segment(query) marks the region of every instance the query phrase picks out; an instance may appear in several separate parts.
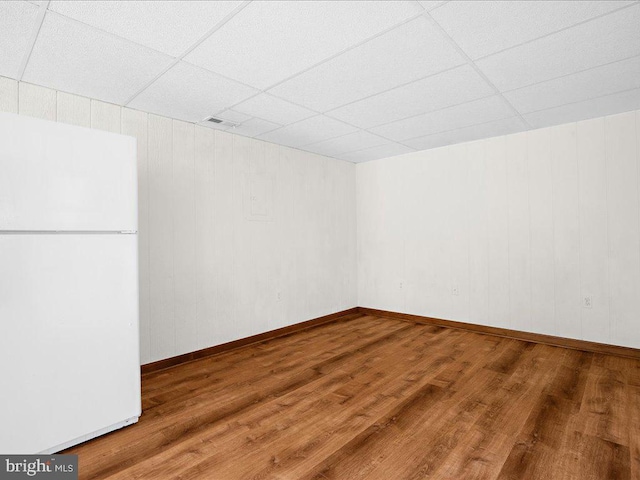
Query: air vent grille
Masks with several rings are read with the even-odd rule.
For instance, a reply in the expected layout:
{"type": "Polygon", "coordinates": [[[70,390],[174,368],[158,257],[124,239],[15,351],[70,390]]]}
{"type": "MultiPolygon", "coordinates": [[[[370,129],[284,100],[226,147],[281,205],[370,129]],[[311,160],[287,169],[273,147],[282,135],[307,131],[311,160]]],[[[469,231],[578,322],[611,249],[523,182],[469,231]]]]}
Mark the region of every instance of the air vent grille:
{"type": "Polygon", "coordinates": [[[215,117],[211,116],[204,119],[203,123],[211,123],[227,127],[234,128],[240,125],[238,124],[230,121],[215,117]]]}

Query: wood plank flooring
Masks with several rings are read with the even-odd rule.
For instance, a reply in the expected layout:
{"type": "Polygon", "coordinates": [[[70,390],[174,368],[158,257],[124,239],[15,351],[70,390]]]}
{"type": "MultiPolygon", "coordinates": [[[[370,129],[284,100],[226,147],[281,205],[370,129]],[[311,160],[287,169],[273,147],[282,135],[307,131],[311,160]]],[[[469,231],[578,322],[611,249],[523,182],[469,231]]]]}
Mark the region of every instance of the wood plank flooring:
{"type": "Polygon", "coordinates": [[[138,424],[65,451],[79,455],[81,479],[203,479],[222,480],[273,479],[382,479],[574,479],[579,480],[640,479],[640,361],[537,344],[457,330],[357,314],[347,319],[143,376],[143,414],[138,424]]]}

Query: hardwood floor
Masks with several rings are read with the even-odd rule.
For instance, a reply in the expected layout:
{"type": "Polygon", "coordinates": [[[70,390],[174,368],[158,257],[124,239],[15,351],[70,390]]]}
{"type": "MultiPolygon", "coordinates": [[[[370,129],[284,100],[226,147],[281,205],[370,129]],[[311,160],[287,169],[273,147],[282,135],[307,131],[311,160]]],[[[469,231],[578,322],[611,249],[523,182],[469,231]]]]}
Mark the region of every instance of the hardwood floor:
{"type": "Polygon", "coordinates": [[[343,479],[580,479],[640,479],[640,360],[577,351],[457,330],[356,314],[344,320],[143,376],[143,414],[139,423],[64,452],[79,454],[80,479],[343,479]]]}

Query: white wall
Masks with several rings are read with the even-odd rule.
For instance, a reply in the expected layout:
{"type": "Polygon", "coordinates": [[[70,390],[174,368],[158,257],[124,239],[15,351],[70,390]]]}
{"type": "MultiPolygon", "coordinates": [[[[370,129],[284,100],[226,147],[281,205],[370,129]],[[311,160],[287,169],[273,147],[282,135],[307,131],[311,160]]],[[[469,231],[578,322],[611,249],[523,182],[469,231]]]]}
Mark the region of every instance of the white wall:
{"type": "Polygon", "coordinates": [[[358,305],[634,347],[640,347],[640,111],[427,151],[356,165],[39,87],[0,77],[0,109],[138,137],[141,323],[142,359],[145,363],[269,330],[358,305]],[[591,296],[592,308],[582,307],[585,295],[591,296]]]}
{"type": "Polygon", "coordinates": [[[357,165],[358,273],[358,304],[362,306],[640,348],[640,240],[639,175],[640,111],[623,114],[411,154],[357,165]],[[582,307],[586,295],[592,298],[592,308],[582,307]]]}
{"type": "Polygon", "coordinates": [[[141,361],[146,363],[270,330],[356,306],[355,168],[353,164],[218,131],[0,77],[0,110],[131,135],[138,140],[141,361]]]}

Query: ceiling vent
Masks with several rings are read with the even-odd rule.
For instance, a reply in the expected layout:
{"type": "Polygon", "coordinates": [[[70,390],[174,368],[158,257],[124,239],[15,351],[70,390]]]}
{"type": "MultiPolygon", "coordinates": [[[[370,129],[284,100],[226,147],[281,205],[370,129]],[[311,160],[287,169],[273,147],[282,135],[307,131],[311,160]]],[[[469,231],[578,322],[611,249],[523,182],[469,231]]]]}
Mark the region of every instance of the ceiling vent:
{"type": "Polygon", "coordinates": [[[214,117],[209,117],[204,120],[204,122],[209,122],[211,123],[229,127],[234,128],[240,125],[226,120],[214,117]]]}

